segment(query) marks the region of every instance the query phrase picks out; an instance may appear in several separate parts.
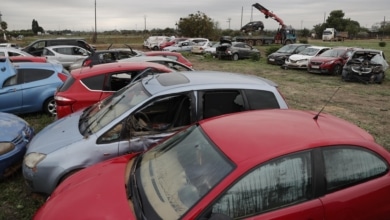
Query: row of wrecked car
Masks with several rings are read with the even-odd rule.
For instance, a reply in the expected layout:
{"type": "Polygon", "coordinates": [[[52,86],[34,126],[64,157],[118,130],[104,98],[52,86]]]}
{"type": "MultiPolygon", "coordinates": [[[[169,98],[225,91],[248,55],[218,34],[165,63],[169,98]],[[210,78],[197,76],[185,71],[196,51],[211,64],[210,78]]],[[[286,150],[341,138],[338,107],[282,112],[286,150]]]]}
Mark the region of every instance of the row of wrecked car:
{"type": "Polygon", "coordinates": [[[278,50],[267,57],[267,63],[272,64],[279,65],[284,69],[303,69],[310,73],[321,74],[325,74],[341,76],[342,80],[347,81],[354,81],[366,83],[382,83],[385,77],[385,73],[389,66],[386,60],[384,52],[380,50],[369,49],[354,47],[326,47],[314,46],[307,44],[290,44],[282,47],[278,50]]]}

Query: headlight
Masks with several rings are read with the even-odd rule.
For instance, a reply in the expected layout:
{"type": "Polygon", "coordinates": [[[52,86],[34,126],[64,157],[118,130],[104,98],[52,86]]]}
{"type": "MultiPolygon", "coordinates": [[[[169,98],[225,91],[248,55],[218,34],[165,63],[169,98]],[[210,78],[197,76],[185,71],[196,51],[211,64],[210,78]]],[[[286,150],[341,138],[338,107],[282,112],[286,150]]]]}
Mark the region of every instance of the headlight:
{"type": "Polygon", "coordinates": [[[328,65],[329,65],[333,63],[335,61],[333,60],[329,61],[328,61],[323,64],[328,65]]]}
{"type": "Polygon", "coordinates": [[[7,153],[11,151],[15,148],[14,144],[10,142],[0,142],[0,155],[6,154],[7,153]]]}
{"type": "Polygon", "coordinates": [[[33,152],[25,156],[24,160],[24,164],[28,167],[32,169],[35,169],[38,163],[43,160],[46,156],[47,155],[39,153],[33,152]]]}

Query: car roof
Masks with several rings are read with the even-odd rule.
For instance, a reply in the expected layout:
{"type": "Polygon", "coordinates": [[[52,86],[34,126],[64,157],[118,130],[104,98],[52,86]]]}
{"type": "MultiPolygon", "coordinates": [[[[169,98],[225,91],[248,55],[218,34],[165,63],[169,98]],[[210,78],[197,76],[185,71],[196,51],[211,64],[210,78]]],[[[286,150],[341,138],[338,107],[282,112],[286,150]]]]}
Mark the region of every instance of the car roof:
{"type": "Polygon", "coordinates": [[[64,69],[63,68],[63,66],[59,63],[45,62],[47,63],[39,62],[22,62],[18,63],[14,63],[15,68],[42,68],[46,69],[48,68],[52,69],[53,67],[58,70],[64,69]]]}
{"type": "Polygon", "coordinates": [[[310,46],[304,49],[312,48],[317,49],[321,49],[330,48],[331,50],[331,47],[317,46],[310,46]]]}
{"type": "Polygon", "coordinates": [[[130,70],[135,69],[133,70],[141,69],[149,67],[155,68],[161,70],[163,70],[167,72],[171,72],[172,70],[165,66],[161,64],[149,62],[112,62],[114,63],[109,63],[91,66],[92,67],[83,67],[76,69],[72,70],[71,73],[75,78],[83,78],[95,75],[103,74],[109,72],[117,72],[130,70]]]}
{"type": "Polygon", "coordinates": [[[260,157],[264,162],[272,158],[294,152],[306,150],[316,147],[322,146],[343,145],[376,145],[378,150],[381,146],[375,144],[372,136],[362,129],[342,119],[323,113],[320,114],[317,120],[313,118],[318,112],[285,109],[279,109],[275,110],[260,110],[250,111],[223,116],[219,116],[213,119],[207,119],[199,123],[214,143],[231,159],[237,163],[253,160],[258,161],[260,157]],[[223,132],[219,131],[223,128],[223,132]]]}
{"type": "Polygon", "coordinates": [[[150,94],[165,93],[169,93],[170,90],[179,90],[188,91],[192,86],[195,90],[201,88],[205,89],[228,88],[235,88],[239,89],[246,88],[270,90],[274,90],[277,86],[273,81],[253,75],[240,74],[236,73],[213,71],[206,71],[195,71],[175,72],[164,74],[158,74],[158,76],[150,76],[146,77],[141,81],[150,94]]]}
{"type": "Polygon", "coordinates": [[[168,58],[161,56],[134,56],[136,57],[127,58],[119,60],[118,61],[118,62],[141,61],[166,61],[174,63],[180,63],[176,61],[169,58],[168,58]]]}
{"type": "Polygon", "coordinates": [[[172,55],[181,56],[181,53],[177,52],[165,51],[148,51],[143,53],[146,55],[164,55],[164,54],[168,55],[172,55]]]}

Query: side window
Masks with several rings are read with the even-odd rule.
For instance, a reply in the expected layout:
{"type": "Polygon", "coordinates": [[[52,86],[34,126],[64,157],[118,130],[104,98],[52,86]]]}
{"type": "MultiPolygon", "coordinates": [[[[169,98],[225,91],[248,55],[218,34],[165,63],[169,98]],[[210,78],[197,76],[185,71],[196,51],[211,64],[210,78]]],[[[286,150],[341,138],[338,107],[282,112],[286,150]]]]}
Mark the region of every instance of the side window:
{"type": "Polygon", "coordinates": [[[323,149],[323,154],[325,166],[325,174],[327,187],[327,191],[333,191],[377,177],[383,175],[388,172],[388,165],[382,158],[370,151],[357,147],[333,147],[331,148],[323,149]]]}
{"type": "Polygon", "coordinates": [[[138,74],[136,71],[132,73],[119,73],[111,74],[106,81],[104,87],[104,91],[117,91],[130,83],[132,77],[138,74]]]}
{"type": "Polygon", "coordinates": [[[212,207],[212,213],[217,213],[224,214],[232,218],[239,218],[246,217],[285,207],[291,205],[312,199],[312,180],[311,159],[310,152],[305,152],[281,157],[266,163],[255,169],[245,176],[230,188],[212,207]]]}
{"type": "Polygon", "coordinates": [[[163,133],[164,132],[171,132],[179,129],[184,126],[190,125],[191,121],[191,101],[188,95],[182,94],[183,95],[170,96],[158,99],[149,104],[145,107],[133,113],[126,119],[112,128],[99,138],[98,143],[105,143],[122,140],[127,140],[141,137],[146,135],[163,133]]]}
{"type": "MultiPolygon", "coordinates": [[[[19,69],[18,72],[19,77],[22,75],[23,82],[19,82],[22,83],[28,83],[36,81],[45,79],[50,77],[54,72],[53,70],[41,69],[19,69]]],[[[19,79],[18,81],[20,81],[19,79]]]]}
{"type": "Polygon", "coordinates": [[[260,90],[245,90],[245,94],[247,98],[249,106],[249,110],[265,109],[269,109],[280,108],[280,106],[273,92],[260,90]]]}
{"type": "Polygon", "coordinates": [[[88,89],[93,90],[103,90],[103,86],[105,78],[105,75],[101,74],[101,75],[91,77],[83,79],[81,81],[88,89]]]}
{"type": "Polygon", "coordinates": [[[131,117],[133,128],[135,132],[140,131],[157,131],[159,132],[184,126],[191,124],[191,102],[189,96],[183,94],[183,95],[170,96],[158,99],[153,102],[142,109],[133,114],[131,117]]]}
{"type": "Polygon", "coordinates": [[[244,103],[243,98],[239,90],[216,90],[214,91],[205,91],[201,97],[200,101],[202,101],[203,110],[203,114],[202,118],[204,119],[224,114],[239,112],[244,110],[244,103]]]}
{"type": "Polygon", "coordinates": [[[73,48],[69,47],[66,47],[62,48],[58,48],[54,49],[56,52],[61,54],[68,55],[72,55],[73,51],[73,48]]]}
{"type": "Polygon", "coordinates": [[[15,75],[14,75],[5,80],[4,85],[3,83],[3,88],[8,86],[12,86],[17,84],[18,80],[18,74],[17,74],[15,75]]]}

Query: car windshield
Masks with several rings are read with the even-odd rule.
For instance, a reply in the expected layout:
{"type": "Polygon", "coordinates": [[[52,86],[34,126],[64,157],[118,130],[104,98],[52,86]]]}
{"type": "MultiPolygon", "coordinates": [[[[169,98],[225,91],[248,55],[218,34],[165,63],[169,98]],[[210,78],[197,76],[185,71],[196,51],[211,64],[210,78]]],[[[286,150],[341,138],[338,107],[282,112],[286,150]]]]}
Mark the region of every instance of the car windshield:
{"type": "Polygon", "coordinates": [[[150,95],[144,88],[141,81],[134,84],[131,84],[119,90],[112,95],[86,109],[82,116],[80,118],[80,132],[84,135],[91,134],[95,133],[105,126],[113,120],[140,103],[144,101],[150,97],[150,95]]]}
{"type": "Polygon", "coordinates": [[[315,48],[307,48],[305,49],[301,52],[298,54],[304,55],[313,56],[317,54],[317,52],[321,49],[315,48]]]}
{"type": "MultiPolygon", "coordinates": [[[[179,219],[184,214],[219,182],[231,172],[234,168],[233,164],[208,138],[203,132],[199,125],[193,125],[156,146],[142,155],[142,160],[139,165],[135,170],[135,176],[138,180],[133,181],[139,185],[131,184],[131,178],[128,185],[139,189],[143,210],[145,215],[149,219],[149,213],[148,208],[152,208],[159,217],[159,219],[179,219]]],[[[137,204],[137,201],[132,202],[137,204]]],[[[139,212],[139,210],[134,211],[139,212]]]]}
{"type": "Polygon", "coordinates": [[[339,57],[344,54],[345,50],[339,49],[335,49],[331,50],[328,50],[319,55],[321,57],[339,57]]]}
{"type": "Polygon", "coordinates": [[[286,45],[277,50],[277,52],[284,53],[292,53],[297,47],[297,46],[290,44],[291,45],[286,45]]]}

